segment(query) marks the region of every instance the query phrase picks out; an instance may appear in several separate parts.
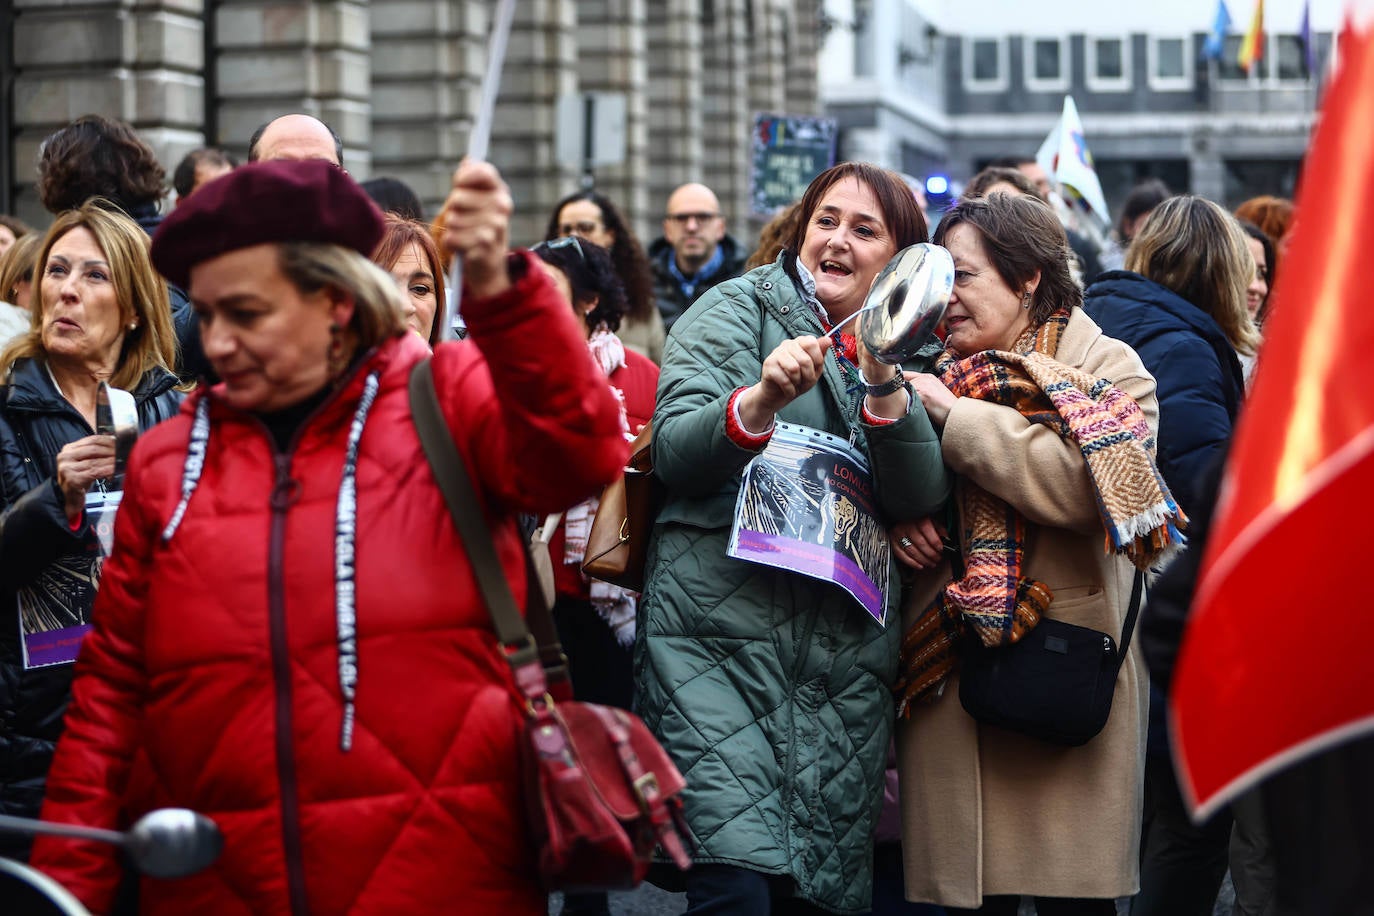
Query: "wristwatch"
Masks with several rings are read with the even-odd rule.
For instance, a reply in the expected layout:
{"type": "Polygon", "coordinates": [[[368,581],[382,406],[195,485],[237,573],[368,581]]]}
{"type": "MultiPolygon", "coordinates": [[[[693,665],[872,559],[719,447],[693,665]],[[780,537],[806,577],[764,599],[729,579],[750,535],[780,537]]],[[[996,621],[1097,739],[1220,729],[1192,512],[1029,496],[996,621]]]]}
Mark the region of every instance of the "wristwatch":
{"type": "Polygon", "coordinates": [[[900,365],[896,365],[894,376],[886,381],[876,385],[868,382],[867,378],[863,378],[866,395],[873,397],[884,397],[895,393],[905,388],[909,390],[910,386],[900,365]]]}

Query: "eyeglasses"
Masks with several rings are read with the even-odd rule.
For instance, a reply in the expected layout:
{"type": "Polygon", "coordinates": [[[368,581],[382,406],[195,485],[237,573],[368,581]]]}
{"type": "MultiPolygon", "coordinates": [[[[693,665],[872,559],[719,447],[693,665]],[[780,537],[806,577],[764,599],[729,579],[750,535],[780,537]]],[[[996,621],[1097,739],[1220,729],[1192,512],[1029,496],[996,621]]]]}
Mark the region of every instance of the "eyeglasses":
{"type": "Polygon", "coordinates": [[[538,254],[538,248],[543,248],[547,250],[554,250],[571,247],[575,250],[580,260],[585,262],[586,258],[585,254],[580,244],[578,237],[574,235],[569,235],[556,239],[543,242],[535,249],[538,254]]]}
{"type": "Polygon", "coordinates": [[[600,222],[590,221],[576,222],[578,223],[562,224],[558,227],[559,235],[565,237],[576,235],[581,235],[586,236],[597,232],[601,226],[600,222]]]}
{"type": "Polygon", "coordinates": [[[678,225],[685,226],[694,220],[701,224],[705,224],[718,218],[720,214],[709,212],[690,212],[686,213],[667,214],[666,219],[676,222],[678,225]]]}

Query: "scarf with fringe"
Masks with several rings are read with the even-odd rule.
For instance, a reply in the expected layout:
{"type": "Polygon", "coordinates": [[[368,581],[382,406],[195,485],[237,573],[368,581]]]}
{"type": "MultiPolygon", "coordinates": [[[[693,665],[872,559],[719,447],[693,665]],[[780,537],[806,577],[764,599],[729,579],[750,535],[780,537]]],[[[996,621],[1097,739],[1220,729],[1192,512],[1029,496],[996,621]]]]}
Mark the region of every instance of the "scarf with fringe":
{"type": "MultiPolygon", "coordinates": [[[[615,585],[583,576],[589,585],[589,600],[612,631],[620,645],[628,647],[633,643],[638,594],[615,585]]],[[[585,555],[588,537],[600,499],[593,497],[569,509],[564,516],[564,537],[563,564],[580,567],[585,555]]],[[[588,341],[588,348],[593,358],[607,377],[625,365],[625,348],[618,336],[603,323],[594,330],[588,341]]],[[[622,433],[628,440],[632,440],[622,391],[612,384],[611,389],[619,401],[622,433]]]]}
{"type": "MultiPolygon", "coordinates": [[[[1144,571],[1183,540],[1180,530],[1187,523],[1154,463],[1155,439],[1138,404],[1118,387],[1053,359],[1071,313],[1062,309],[1018,340],[1014,353],[988,350],[960,360],[945,352],[934,368],[953,394],[1016,408],[1029,422],[1044,425],[1079,447],[1087,466],[1106,533],[1106,550],[1128,556],[1136,567],[1144,571]]],[[[1015,643],[1039,622],[1054,597],[1044,583],[1022,576],[1025,548],[1034,528],[1009,504],[966,479],[960,479],[956,493],[960,512],[965,570],[962,578],[947,583],[903,639],[897,693],[900,714],[941,687],[956,665],[959,642],[971,633],[988,647],[1015,643]]]]}

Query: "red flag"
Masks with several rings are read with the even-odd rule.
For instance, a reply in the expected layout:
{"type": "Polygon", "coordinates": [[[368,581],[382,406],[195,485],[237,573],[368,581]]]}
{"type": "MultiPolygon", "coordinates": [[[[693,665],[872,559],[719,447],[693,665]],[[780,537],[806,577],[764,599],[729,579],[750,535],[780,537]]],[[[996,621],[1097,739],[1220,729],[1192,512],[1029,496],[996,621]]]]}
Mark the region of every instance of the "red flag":
{"type": "Polygon", "coordinates": [[[1374,110],[1374,28],[1343,35],[1343,61],[1329,93],[1304,170],[1295,228],[1279,275],[1254,387],[1240,421],[1174,682],[1171,715],[1182,788],[1200,817],[1279,768],[1352,736],[1374,730],[1374,577],[1368,549],[1374,518],[1374,388],[1364,375],[1374,363],[1374,298],[1369,294],[1368,243],[1374,236],[1374,147],[1368,129],[1368,112],[1374,110]]]}

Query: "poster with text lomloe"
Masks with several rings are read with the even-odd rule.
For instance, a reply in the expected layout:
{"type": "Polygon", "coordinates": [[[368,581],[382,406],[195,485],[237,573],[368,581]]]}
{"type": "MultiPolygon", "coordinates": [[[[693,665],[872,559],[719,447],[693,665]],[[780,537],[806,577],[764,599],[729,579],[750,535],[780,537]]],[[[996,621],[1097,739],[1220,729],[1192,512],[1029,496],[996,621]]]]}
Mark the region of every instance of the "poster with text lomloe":
{"type": "Polygon", "coordinates": [[[112,550],[114,521],[122,496],[122,491],[93,491],[86,498],[86,519],[93,537],[88,539],[88,552],[61,556],[42,570],[35,580],[17,591],[18,611],[22,636],[24,665],[26,669],[71,663],[75,660],[83,638],[90,629],[90,615],[104,559],[112,550]]]}
{"type": "Polygon", "coordinates": [[[810,428],[778,422],[768,445],[745,469],[728,550],[729,555],[833,583],[847,591],[876,622],[885,627],[890,554],[885,528],[878,519],[870,471],[864,455],[844,440],[810,428]]]}

